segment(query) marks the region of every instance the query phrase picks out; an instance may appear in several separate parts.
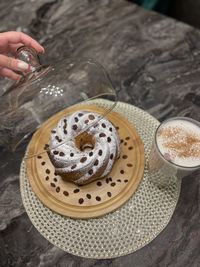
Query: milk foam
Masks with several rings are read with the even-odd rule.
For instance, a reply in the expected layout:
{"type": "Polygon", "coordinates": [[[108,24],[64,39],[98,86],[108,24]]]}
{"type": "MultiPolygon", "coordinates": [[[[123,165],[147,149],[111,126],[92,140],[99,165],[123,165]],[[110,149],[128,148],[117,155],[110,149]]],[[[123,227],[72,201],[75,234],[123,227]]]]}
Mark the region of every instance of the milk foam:
{"type": "Polygon", "coordinates": [[[157,145],[162,155],[168,160],[180,166],[185,167],[194,167],[200,165],[200,131],[200,127],[191,122],[184,120],[178,119],[176,120],[168,121],[160,127],[156,137],[157,139],[157,145]],[[186,142],[188,136],[192,136],[198,139],[199,141],[194,144],[190,144],[186,142]],[[176,148],[182,143],[181,147],[187,152],[185,153],[181,153],[176,148]],[[167,131],[169,133],[169,128],[171,134],[163,134],[167,131]],[[191,153],[191,155],[187,155],[191,152],[189,151],[195,151],[195,153],[191,153]],[[174,143],[177,146],[174,149],[174,143]],[[169,143],[173,145],[169,146],[169,143]]]}

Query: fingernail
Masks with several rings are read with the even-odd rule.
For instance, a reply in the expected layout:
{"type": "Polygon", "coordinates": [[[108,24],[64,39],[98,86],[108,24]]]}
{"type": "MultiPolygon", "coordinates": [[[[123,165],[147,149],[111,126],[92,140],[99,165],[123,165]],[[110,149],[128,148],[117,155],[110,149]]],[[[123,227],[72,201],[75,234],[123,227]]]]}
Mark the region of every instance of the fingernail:
{"type": "Polygon", "coordinates": [[[26,63],[22,61],[18,61],[17,66],[20,70],[28,70],[29,68],[29,64],[26,63]]]}

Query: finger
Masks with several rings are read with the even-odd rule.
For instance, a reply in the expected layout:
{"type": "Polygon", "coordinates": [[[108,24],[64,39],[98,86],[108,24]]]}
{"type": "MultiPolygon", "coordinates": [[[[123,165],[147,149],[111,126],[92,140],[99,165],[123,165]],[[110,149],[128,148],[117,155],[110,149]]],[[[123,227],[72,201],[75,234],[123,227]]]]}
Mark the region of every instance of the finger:
{"type": "Polygon", "coordinates": [[[11,43],[14,44],[22,43],[24,45],[34,48],[37,52],[42,53],[44,52],[44,48],[36,41],[32,38],[26,34],[21,32],[17,32],[12,31],[8,32],[2,33],[0,35],[0,42],[3,41],[5,43],[6,40],[7,44],[11,43]]]}
{"type": "Polygon", "coordinates": [[[20,43],[16,44],[9,44],[9,49],[8,47],[9,51],[10,52],[15,54],[18,48],[24,45],[22,44],[24,43],[20,43]]]}
{"type": "Polygon", "coordinates": [[[0,71],[0,75],[4,77],[7,77],[13,80],[18,81],[20,80],[21,76],[17,74],[13,71],[9,69],[5,68],[1,68],[0,71]]]}
{"type": "Polygon", "coordinates": [[[3,67],[14,70],[19,71],[26,71],[30,70],[30,65],[23,61],[15,59],[11,57],[8,57],[4,55],[0,55],[0,66],[3,67]]]}

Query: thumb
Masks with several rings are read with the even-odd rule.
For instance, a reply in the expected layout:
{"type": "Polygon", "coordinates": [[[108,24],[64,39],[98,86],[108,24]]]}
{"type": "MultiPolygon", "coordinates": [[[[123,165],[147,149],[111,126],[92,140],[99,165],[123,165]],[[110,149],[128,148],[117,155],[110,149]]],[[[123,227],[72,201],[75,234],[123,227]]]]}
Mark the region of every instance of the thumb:
{"type": "Polygon", "coordinates": [[[14,58],[3,55],[0,55],[0,66],[3,67],[11,69],[17,71],[28,71],[30,69],[30,65],[23,61],[15,59],[14,58]]]}

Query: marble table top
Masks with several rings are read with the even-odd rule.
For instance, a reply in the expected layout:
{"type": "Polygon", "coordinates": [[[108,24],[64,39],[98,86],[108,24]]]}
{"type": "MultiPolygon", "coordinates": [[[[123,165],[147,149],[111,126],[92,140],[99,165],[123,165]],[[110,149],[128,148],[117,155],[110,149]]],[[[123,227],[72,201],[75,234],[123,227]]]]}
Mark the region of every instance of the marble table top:
{"type": "MultiPolygon", "coordinates": [[[[175,116],[187,116],[200,121],[200,32],[192,27],[159,14],[144,10],[125,0],[75,0],[9,0],[0,2],[0,31],[19,30],[30,34],[45,46],[46,52],[42,59],[45,63],[71,56],[82,56],[94,58],[106,67],[118,92],[120,100],[137,106],[147,111],[161,121],[167,118],[175,116]]],[[[51,244],[41,236],[31,223],[22,204],[19,187],[19,168],[25,149],[25,145],[21,145],[14,154],[1,146],[0,161],[1,178],[0,183],[0,266],[31,267],[46,267],[55,266],[104,267],[108,266],[117,267],[127,266],[148,267],[160,266],[177,267],[187,266],[194,267],[200,266],[200,176],[199,171],[183,180],[181,195],[172,219],[163,232],[147,246],[130,255],[110,260],[97,260],[80,258],[64,252],[51,244]]],[[[6,88],[10,83],[6,80],[0,80],[0,92],[6,88]]]]}

